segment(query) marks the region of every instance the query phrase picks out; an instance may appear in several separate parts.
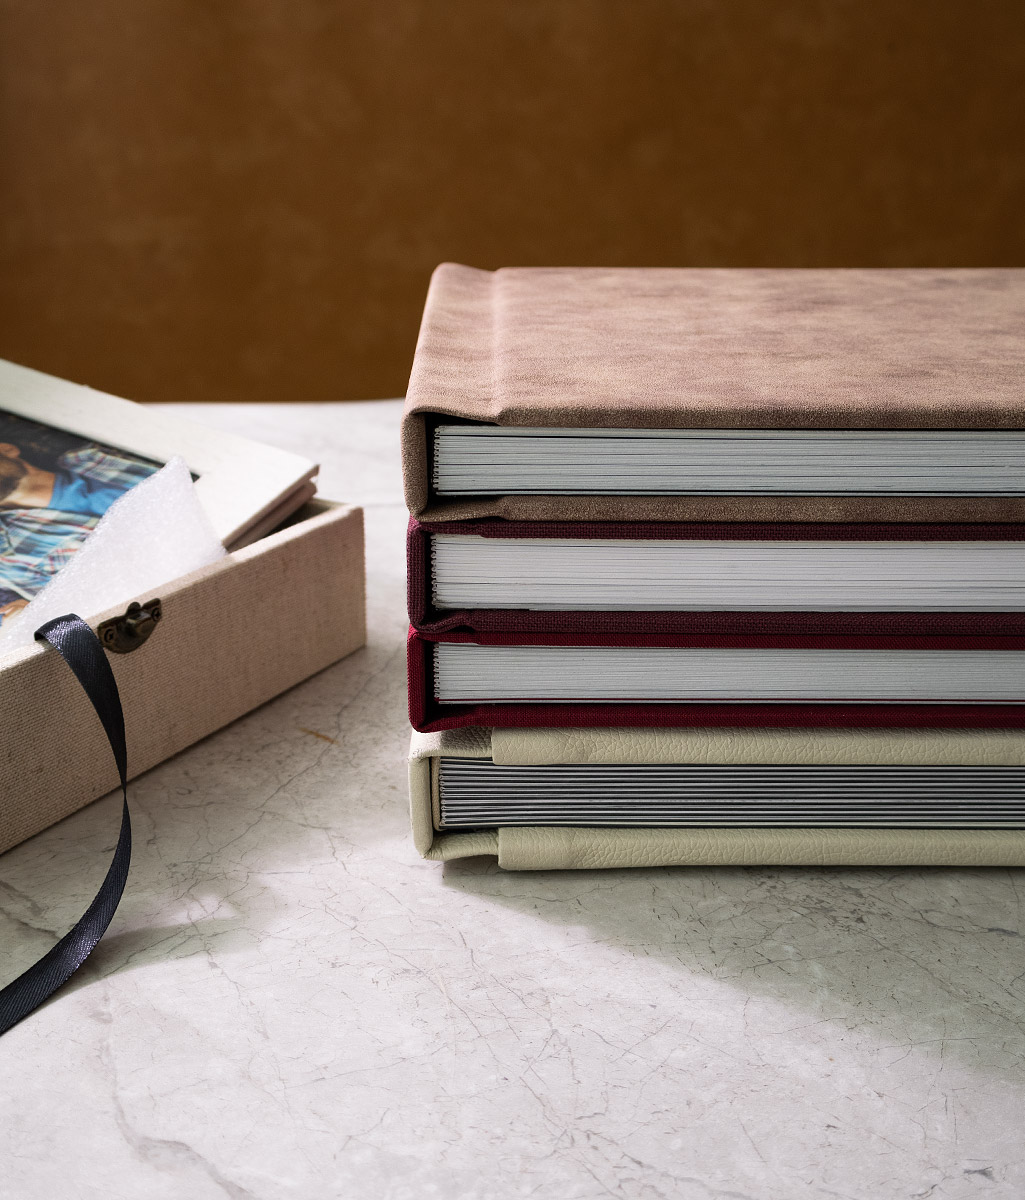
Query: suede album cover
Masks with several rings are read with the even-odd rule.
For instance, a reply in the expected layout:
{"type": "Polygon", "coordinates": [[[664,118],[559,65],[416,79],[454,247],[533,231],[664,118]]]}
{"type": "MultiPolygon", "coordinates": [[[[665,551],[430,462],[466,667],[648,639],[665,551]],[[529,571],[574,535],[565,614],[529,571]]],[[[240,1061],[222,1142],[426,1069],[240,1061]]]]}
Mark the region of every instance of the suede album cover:
{"type": "Polygon", "coordinates": [[[431,438],[439,419],[517,427],[617,429],[917,430],[1025,430],[1025,338],[1025,269],[807,269],[507,268],[493,272],[444,263],[432,278],[409,385],[402,431],[405,495],[411,514],[435,521],[490,517],[527,520],[908,521],[1020,521],[1025,519],[1025,495],[479,495],[439,499],[432,493],[431,438]]]}

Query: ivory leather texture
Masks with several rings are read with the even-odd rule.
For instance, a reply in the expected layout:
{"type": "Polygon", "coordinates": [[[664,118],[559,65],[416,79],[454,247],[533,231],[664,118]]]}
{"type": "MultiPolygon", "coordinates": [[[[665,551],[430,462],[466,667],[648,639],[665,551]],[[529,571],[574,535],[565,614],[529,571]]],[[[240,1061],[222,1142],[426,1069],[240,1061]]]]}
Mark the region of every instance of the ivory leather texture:
{"type": "Polygon", "coordinates": [[[446,263],[432,277],[408,389],[402,437],[406,497],[410,513],[428,521],[496,517],[513,520],[924,521],[1020,521],[1025,519],[1025,497],[686,496],[508,496],[435,499],[430,490],[430,429],[438,419],[452,417],[509,426],[621,428],[1025,429],[1025,337],[1025,269],[815,269],[505,268],[494,273],[446,263]]]}
{"type": "Polygon", "coordinates": [[[1025,863],[1025,831],[869,829],[703,829],[699,830],[655,829],[647,830],[525,827],[498,830],[498,865],[513,870],[580,869],[665,866],[924,866],[1019,866],[1025,863]]]}
{"type": "Polygon", "coordinates": [[[429,734],[413,733],[410,754],[410,802],[417,850],[426,858],[442,861],[477,855],[495,856],[502,868],[513,870],[583,869],[656,866],[938,865],[955,866],[1025,866],[1025,831],[953,829],[623,829],[540,827],[505,828],[475,832],[439,833],[434,830],[436,772],[431,763],[441,756],[490,757],[505,764],[594,763],[735,762],[797,764],[835,763],[968,764],[1018,765],[1025,761],[1025,734],[1007,730],[808,729],[794,730],[650,730],[620,729],[460,730],[429,734]]]}
{"type": "MultiPolygon", "coordinates": [[[[838,727],[773,729],[727,728],[686,728],[496,729],[490,731],[490,756],[499,765],[604,764],[646,764],[689,763],[712,765],[738,764],[813,765],[967,765],[1012,766],[1025,765],[1025,732],[1008,729],[863,729],[838,727]]],[[[463,754],[447,748],[444,753],[463,754]]]]}

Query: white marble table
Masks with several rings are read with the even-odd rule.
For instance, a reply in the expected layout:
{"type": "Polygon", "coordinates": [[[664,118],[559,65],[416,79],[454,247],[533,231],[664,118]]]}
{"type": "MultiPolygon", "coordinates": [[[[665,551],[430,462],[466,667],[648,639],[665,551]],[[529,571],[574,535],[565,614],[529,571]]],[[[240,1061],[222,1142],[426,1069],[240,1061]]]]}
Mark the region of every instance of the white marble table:
{"type": "MultiPolygon", "coordinates": [[[[212,423],[314,454],[323,461],[322,492],[366,506],[370,644],[362,651],[139,780],[131,789],[137,847],[127,894],[105,941],[63,993],[1,1040],[0,1194],[7,1200],[132,1197],[159,1200],[596,1198],[734,1200],[1011,1198],[1025,1195],[1023,871],[663,869],[600,873],[506,874],[481,859],[444,867],[419,861],[406,834],[403,535],[395,401],[333,406],[183,408],[212,423]]],[[[0,858],[4,983],[76,919],[103,874],[117,830],[118,801],[109,797],[0,858]]]]}

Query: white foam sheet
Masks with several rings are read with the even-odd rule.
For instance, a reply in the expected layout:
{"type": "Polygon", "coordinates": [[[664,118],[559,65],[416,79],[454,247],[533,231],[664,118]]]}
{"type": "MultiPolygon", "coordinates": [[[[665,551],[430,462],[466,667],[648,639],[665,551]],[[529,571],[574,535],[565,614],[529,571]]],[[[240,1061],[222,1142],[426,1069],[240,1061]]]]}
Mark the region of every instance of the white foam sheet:
{"type": "Polygon", "coordinates": [[[186,461],[178,456],[116,500],[74,556],[14,620],[0,624],[0,656],[33,643],[35,630],[51,619],[73,612],[87,618],[111,608],[137,600],[141,602],[159,595],[159,590],[174,579],[217,561],[226,553],[199,501],[186,461]]]}

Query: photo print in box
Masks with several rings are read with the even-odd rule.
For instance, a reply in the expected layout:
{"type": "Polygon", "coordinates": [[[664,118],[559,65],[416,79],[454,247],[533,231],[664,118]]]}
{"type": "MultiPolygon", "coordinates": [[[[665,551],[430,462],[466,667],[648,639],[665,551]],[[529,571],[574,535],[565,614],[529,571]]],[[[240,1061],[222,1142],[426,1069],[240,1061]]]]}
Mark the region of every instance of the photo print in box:
{"type": "Polygon", "coordinates": [[[69,560],[115,500],[161,468],[160,463],[0,410],[0,622],[14,618],[69,560]]]}

